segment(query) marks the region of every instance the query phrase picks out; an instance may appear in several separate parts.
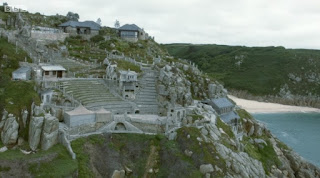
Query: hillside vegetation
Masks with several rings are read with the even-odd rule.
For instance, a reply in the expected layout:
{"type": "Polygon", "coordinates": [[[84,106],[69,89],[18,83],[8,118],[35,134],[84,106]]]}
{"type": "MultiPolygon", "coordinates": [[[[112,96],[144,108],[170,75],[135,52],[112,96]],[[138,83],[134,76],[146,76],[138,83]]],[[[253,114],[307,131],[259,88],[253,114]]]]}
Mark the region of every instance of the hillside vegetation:
{"type": "Polygon", "coordinates": [[[294,95],[300,95],[304,96],[313,95],[320,96],[320,83],[319,79],[320,75],[320,50],[294,49],[286,49],[282,47],[251,47],[235,46],[213,45],[202,45],[180,44],[170,44],[165,46],[170,54],[176,57],[187,59],[198,65],[200,69],[206,72],[211,76],[223,82],[228,89],[244,90],[254,95],[281,95],[280,91],[290,93],[294,95]]]}

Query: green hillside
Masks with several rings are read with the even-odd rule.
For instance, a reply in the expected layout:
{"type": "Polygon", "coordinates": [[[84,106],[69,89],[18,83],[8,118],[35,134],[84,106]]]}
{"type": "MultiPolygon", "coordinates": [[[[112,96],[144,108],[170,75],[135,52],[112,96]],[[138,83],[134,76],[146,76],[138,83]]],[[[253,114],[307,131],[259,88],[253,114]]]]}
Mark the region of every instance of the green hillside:
{"type": "Polygon", "coordinates": [[[286,49],[283,47],[251,47],[235,46],[213,45],[172,44],[165,45],[165,46],[170,54],[176,57],[182,58],[190,60],[199,66],[199,68],[206,72],[211,76],[223,82],[227,88],[232,89],[249,91],[249,93],[256,95],[277,95],[286,83],[291,93],[297,95],[320,95],[320,83],[319,79],[320,75],[320,50],[294,49],[286,49]]]}

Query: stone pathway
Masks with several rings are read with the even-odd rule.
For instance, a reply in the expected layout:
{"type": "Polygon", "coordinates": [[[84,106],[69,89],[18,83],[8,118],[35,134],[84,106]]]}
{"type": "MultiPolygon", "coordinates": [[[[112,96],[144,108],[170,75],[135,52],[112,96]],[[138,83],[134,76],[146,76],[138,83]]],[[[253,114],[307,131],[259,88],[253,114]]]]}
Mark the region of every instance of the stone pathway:
{"type": "Polygon", "coordinates": [[[136,96],[135,103],[137,104],[139,111],[140,114],[158,114],[158,104],[157,100],[156,81],[156,75],[155,71],[148,67],[142,68],[143,72],[143,76],[139,81],[140,87],[140,91],[136,96]]]}

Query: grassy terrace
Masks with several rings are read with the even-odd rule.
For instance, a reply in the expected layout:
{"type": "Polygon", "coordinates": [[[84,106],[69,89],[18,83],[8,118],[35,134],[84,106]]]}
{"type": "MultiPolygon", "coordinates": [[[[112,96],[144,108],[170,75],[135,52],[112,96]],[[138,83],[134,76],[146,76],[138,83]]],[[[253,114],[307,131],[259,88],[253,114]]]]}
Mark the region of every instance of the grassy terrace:
{"type": "Polygon", "coordinates": [[[320,59],[320,50],[290,49],[286,49],[282,47],[251,47],[235,46],[213,45],[201,45],[179,44],[172,44],[170,45],[165,45],[171,55],[181,58],[188,59],[196,63],[203,71],[208,73],[212,77],[217,79],[223,82],[227,88],[248,91],[252,94],[257,95],[262,95],[277,94],[281,86],[287,83],[290,89],[294,94],[307,95],[309,92],[315,94],[320,95],[320,85],[303,80],[297,85],[289,79],[288,74],[292,73],[303,78],[304,74],[319,73],[320,59]],[[236,65],[236,62],[243,60],[240,66],[236,65]]]}
{"type": "Polygon", "coordinates": [[[138,73],[142,72],[140,68],[141,67],[130,62],[122,60],[110,60],[110,62],[112,61],[113,63],[117,63],[117,67],[121,70],[126,70],[131,69],[129,70],[134,71],[138,73]]]}

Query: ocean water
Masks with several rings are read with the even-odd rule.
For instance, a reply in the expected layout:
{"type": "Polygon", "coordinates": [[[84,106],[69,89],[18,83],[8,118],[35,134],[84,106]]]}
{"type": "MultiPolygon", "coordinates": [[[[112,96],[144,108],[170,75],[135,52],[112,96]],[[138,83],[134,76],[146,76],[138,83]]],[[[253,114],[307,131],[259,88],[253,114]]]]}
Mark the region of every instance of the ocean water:
{"type": "Polygon", "coordinates": [[[280,140],[286,144],[290,147],[300,155],[310,162],[320,167],[320,113],[278,113],[274,114],[252,114],[255,118],[266,125],[269,130],[280,140]]]}

